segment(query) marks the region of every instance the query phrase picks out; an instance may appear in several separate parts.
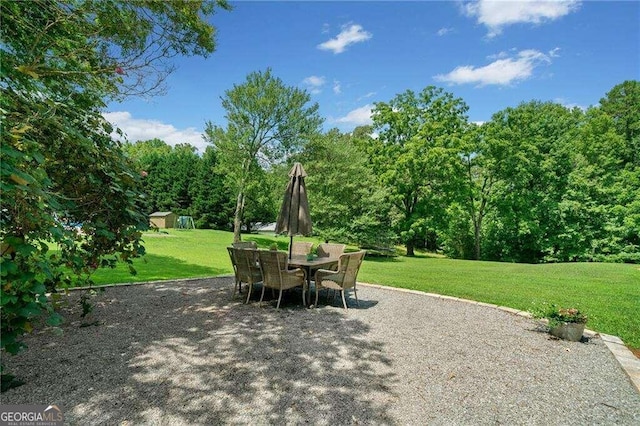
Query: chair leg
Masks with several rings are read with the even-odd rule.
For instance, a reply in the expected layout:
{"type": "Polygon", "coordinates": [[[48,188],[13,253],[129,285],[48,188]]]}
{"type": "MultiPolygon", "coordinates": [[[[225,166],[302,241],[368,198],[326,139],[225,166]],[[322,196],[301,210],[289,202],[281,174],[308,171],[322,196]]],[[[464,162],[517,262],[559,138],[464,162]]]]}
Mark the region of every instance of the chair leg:
{"type": "Polygon", "coordinates": [[[279,309],[279,306],[280,304],[283,291],[282,288],[280,288],[279,295],[277,303],[276,309],[279,309]]]}
{"type": "Polygon", "coordinates": [[[306,300],[307,286],[305,282],[303,285],[302,300],[303,298],[303,306],[307,307],[306,306],[306,300]]]}
{"type": "Polygon", "coordinates": [[[264,295],[265,290],[265,286],[263,284],[263,286],[260,299],[259,302],[259,306],[262,307],[262,303],[264,295]]]}
{"type": "Polygon", "coordinates": [[[319,287],[317,283],[316,282],[315,290],[316,290],[315,294],[315,298],[314,307],[316,307],[317,309],[318,301],[318,297],[319,287]]]}
{"type": "Polygon", "coordinates": [[[347,304],[345,298],[345,291],[344,289],[341,291],[343,304],[344,305],[344,309],[347,309],[347,304]]]}
{"type": "Polygon", "coordinates": [[[353,288],[355,297],[356,299],[357,306],[359,307],[359,301],[357,295],[357,290],[355,286],[353,288]]]}
{"type": "Polygon", "coordinates": [[[252,290],[252,283],[249,283],[248,288],[247,298],[246,299],[245,304],[248,304],[251,296],[252,290]]]}

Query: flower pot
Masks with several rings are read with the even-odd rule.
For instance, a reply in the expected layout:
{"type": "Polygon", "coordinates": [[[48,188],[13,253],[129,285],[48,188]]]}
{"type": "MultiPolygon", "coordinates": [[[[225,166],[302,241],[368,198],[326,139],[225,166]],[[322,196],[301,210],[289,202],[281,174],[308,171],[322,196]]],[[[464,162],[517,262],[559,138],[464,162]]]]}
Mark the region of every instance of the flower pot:
{"type": "Polygon", "coordinates": [[[584,331],[585,325],[584,323],[569,323],[565,322],[550,328],[550,334],[564,340],[573,341],[580,341],[582,337],[584,331]]]}

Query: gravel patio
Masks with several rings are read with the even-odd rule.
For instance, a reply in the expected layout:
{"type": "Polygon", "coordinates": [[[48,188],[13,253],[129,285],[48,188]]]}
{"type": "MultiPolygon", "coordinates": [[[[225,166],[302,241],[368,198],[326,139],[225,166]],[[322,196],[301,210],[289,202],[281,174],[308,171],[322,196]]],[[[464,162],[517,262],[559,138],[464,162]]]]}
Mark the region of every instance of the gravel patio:
{"type": "Polygon", "coordinates": [[[576,343],[553,340],[533,320],[489,307],[370,286],[359,286],[359,309],[352,294],[348,303],[355,309],[343,310],[338,299],[329,306],[323,296],[317,309],[302,308],[299,294],[290,294],[277,311],[274,302],[242,304],[239,298],[232,300],[233,282],[229,277],[112,287],[94,297],[95,310],[86,321],[80,318],[80,290],[71,293],[62,337],[42,329],[27,338],[28,350],[18,355],[3,357],[7,369],[27,383],[2,394],[2,404],[56,404],[63,409],[67,425],[134,425],[297,424],[338,425],[350,424],[439,425],[464,424],[537,424],[544,425],[595,424],[640,425],[640,395],[599,337],[576,343]]]}

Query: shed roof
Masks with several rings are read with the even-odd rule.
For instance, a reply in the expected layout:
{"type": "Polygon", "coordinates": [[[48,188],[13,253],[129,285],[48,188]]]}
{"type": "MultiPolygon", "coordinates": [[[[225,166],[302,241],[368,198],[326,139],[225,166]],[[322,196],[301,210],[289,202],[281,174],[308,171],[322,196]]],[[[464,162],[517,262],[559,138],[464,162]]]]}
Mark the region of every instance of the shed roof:
{"type": "Polygon", "coordinates": [[[165,217],[171,214],[173,214],[174,213],[170,211],[168,212],[155,212],[151,214],[150,213],[150,217],[165,217]]]}

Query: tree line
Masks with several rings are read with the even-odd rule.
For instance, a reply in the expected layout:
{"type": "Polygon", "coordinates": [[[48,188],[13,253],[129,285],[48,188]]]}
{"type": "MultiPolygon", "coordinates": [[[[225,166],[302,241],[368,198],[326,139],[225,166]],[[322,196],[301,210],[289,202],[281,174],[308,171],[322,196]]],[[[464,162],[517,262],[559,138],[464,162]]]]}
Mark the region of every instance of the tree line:
{"type": "Polygon", "coordinates": [[[207,122],[205,138],[211,144],[201,156],[190,145],[169,146],[158,139],[125,145],[125,149],[147,175],[143,180],[149,211],[168,210],[193,216],[199,228],[234,229],[239,240],[241,227],[249,231],[257,222],[274,222],[292,161],[301,161],[309,175],[306,180],[315,232],[323,239],[357,244],[363,247],[384,248],[401,242],[410,256],[418,248],[441,252],[455,258],[524,262],[605,261],[640,262],[640,82],[628,80],[614,87],[594,106],[585,111],[551,102],[530,101],[495,113],[487,123],[469,123],[466,102],[441,88],[430,86],[418,93],[407,91],[386,102],[377,102],[372,111],[373,124],[344,133],[334,129],[322,133],[317,109],[306,92],[286,85],[269,71],[251,73],[245,82],[227,91],[223,100],[229,122],[225,128],[207,122]]]}

